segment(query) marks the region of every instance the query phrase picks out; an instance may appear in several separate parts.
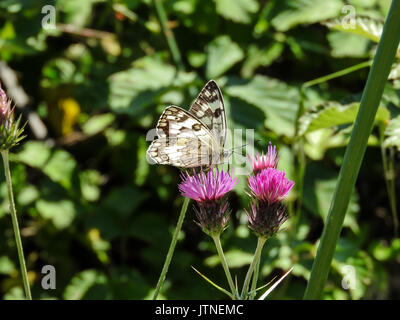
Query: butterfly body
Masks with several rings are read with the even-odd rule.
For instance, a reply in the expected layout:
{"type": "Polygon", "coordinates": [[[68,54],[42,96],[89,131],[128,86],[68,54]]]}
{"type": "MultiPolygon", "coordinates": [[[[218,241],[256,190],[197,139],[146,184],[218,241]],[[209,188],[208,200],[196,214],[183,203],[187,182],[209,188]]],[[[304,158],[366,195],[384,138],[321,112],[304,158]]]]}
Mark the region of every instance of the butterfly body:
{"type": "Polygon", "coordinates": [[[224,105],[221,92],[216,82],[211,79],[202,90],[188,111],[176,106],[168,106],[161,115],[156,127],[158,139],[154,140],[149,147],[147,153],[148,159],[153,163],[172,165],[178,167],[189,168],[203,166],[210,166],[222,163],[229,154],[224,148],[226,129],[226,117],[224,105]]]}

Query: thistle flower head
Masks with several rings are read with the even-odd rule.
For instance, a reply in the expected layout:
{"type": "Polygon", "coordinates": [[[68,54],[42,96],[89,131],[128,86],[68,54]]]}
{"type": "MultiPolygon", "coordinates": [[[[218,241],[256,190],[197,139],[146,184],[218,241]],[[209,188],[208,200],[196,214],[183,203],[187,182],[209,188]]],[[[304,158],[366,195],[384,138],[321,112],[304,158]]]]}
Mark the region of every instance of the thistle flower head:
{"type": "Polygon", "coordinates": [[[268,168],[263,170],[254,176],[249,176],[249,185],[253,199],[251,206],[251,210],[246,212],[248,216],[249,224],[250,229],[259,237],[267,238],[272,236],[278,231],[281,226],[288,218],[285,205],[282,202],[295,183],[287,179],[284,172],[274,168],[268,168]]]}
{"type": "Polygon", "coordinates": [[[11,101],[3,90],[0,84],[0,150],[7,150],[14,146],[18,144],[18,142],[24,138],[24,136],[21,136],[24,128],[24,126],[20,127],[21,116],[17,121],[14,121],[14,108],[11,108],[11,101]]]}
{"type": "Polygon", "coordinates": [[[269,203],[273,203],[281,201],[288,193],[294,185],[294,181],[288,180],[285,176],[285,172],[277,169],[272,168],[268,168],[263,170],[255,176],[249,176],[249,186],[251,190],[253,195],[259,200],[265,201],[269,203]]]}
{"type": "Polygon", "coordinates": [[[211,168],[206,174],[204,171],[197,173],[193,170],[193,174],[192,176],[187,173],[181,175],[182,181],[179,186],[179,190],[183,196],[190,198],[196,201],[195,212],[197,219],[197,223],[205,233],[211,236],[219,235],[226,227],[229,220],[230,213],[228,209],[228,204],[223,198],[225,194],[233,189],[237,183],[237,179],[231,176],[229,172],[219,171],[211,168]]]}
{"type": "Polygon", "coordinates": [[[269,141],[268,149],[267,153],[258,154],[257,153],[255,157],[249,157],[249,161],[255,175],[256,174],[260,172],[264,169],[271,168],[276,168],[278,161],[278,157],[276,149],[276,146],[273,146],[269,141]]]}
{"type": "Polygon", "coordinates": [[[186,173],[187,174],[181,173],[182,182],[179,186],[179,190],[183,196],[190,198],[198,202],[218,200],[235,187],[237,183],[237,179],[231,176],[229,172],[220,171],[219,173],[216,169],[211,169],[206,173],[203,171],[196,173],[193,169],[193,177],[186,173]]]}

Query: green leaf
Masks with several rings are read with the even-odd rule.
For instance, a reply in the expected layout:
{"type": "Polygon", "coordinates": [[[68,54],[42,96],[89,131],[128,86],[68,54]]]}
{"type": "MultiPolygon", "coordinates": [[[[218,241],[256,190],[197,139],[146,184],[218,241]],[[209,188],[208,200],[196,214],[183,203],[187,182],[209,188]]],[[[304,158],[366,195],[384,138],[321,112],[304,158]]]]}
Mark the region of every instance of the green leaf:
{"type": "Polygon", "coordinates": [[[76,162],[74,158],[67,152],[63,150],[55,150],[52,154],[42,169],[44,173],[50,177],[53,181],[59,183],[66,188],[70,188],[72,185],[72,179],[73,173],[76,167],[76,162]]]}
{"type": "Polygon", "coordinates": [[[384,146],[387,147],[395,147],[399,149],[400,149],[400,115],[395,118],[390,120],[390,121],[387,127],[386,126],[385,135],[386,137],[384,141],[384,146]]]}
{"type": "Polygon", "coordinates": [[[275,79],[263,76],[257,75],[251,81],[244,84],[232,85],[228,85],[224,91],[230,96],[238,98],[259,108],[266,115],[265,126],[272,130],[276,133],[281,135],[285,135],[290,137],[294,135],[296,115],[299,101],[299,93],[297,88],[288,85],[275,79]]]}
{"type": "Polygon", "coordinates": [[[255,45],[250,45],[247,52],[247,58],[243,64],[242,68],[241,73],[243,77],[247,78],[253,75],[254,71],[259,67],[266,67],[272,64],[275,60],[279,58],[283,50],[284,46],[281,42],[275,42],[264,48],[259,48],[255,45]]]}
{"type": "Polygon", "coordinates": [[[214,0],[216,3],[216,9],[217,13],[227,19],[231,20],[235,22],[247,24],[251,22],[251,14],[256,13],[259,8],[259,3],[255,0],[214,0]]]}
{"type": "Polygon", "coordinates": [[[21,151],[16,154],[12,153],[10,155],[10,160],[14,161],[18,161],[35,168],[42,168],[48,160],[51,154],[50,148],[42,142],[36,141],[27,141],[23,146],[21,151]]]}
{"type": "Polygon", "coordinates": [[[79,273],[72,278],[70,282],[65,289],[64,295],[64,299],[69,300],[92,299],[99,300],[103,300],[111,297],[108,291],[108,280],[104,273],[100,272],[96,270],[86,270],[80,273],[79,273]]]}
{"type": "Polygon", "coordinates": [[[92,16],[93,6],[96,2],[100,2],[102,0],[87,0],[83,1],[79,0],[58,0],[57,3],[57,8],[64,13],[64,23],[69,23],[73,25],[78,27],[82,27],[86,25],[89,21],[92,16]]]}
{"type": "Polygon", "coordinates": [[[351,20],[343,20],[343,18],[337,18],[321,22],[329,28],[365,37],[377,43],[379,42],[382,33],[384,21],[370,17],[357,15],[353,25],[351,20]]]}
{"type": "Polygon", "coordinates": [[[337,58],[348,57],[364,57],[368,56],[368,46],[370,42],[367,38],[361,37],[358,35],[343,32],[339,31],[331,31],[328,35],[328,40],[330,44],[331,48],[331,52],[332,56],[337,58]]]}
{"type": "MultiPolygon", "coordinates": [[[[230,268],[239,268],[248,265],[252,262],[253,256],[253,254],[248,253],[244,251],[237,249],[232,249],[228,251],[225,254],[226,259],[230,268]]],[[[220,264],[220,259],[218,255],[213,255],[204,260],[204,264],[210,267],[214,267],[220,264]]]]}
{"type": "Polygon", "coordinates": [[[239,45],[232,41],[229,36],[224,35],[216,38],[210,43],[208,44],[206,49],[207,53],[206,75],[208,79],[216,78],[222,75],[234,65],[238,62],[244,58],[244,54],[242,50],[239,45]]]}
{"type": "Polygon", "coordinates": [[[99,172],[95,170],[87,170],[79,174],[80,184],[82,196],[88,201],[96,201],[99,199],[100,195],[100,190],[99,185],[103,182],[103,178],[99,172]]]}
{"type": "Polygon", "coordinates": [[[72,185],[72,179],[73,173],[76,168],[76,161],[68,152],[60,149],[56,150],[51,150],[42,142],[30,141],[25,143],[22,150],[18,153],[11,156],[10,159],[14,161],[18,161],[40,170],[44,173],[53,181],[60,184],[66,188],[70,188],[72,185]]]}
{"type": "Polygon", "coordinates": [[[27,185],[23,187],[23,189],[18,193],[17,200],[18,204],[22,206],[26,206],[30,204],[34,201],[39,197],[39,192],[37,188],[33,185],[27,185]]]}
{"type": "MultiPolygon", "coordinates": [[[[345,105],[335,102],[327,102],[327,103],[314,107],[303,114],[299,119],[299,136],[316,130],[340,125],[351,124],[354,122],[358,112],[359,104],[360,103],[356,102],[345,105]]],[[[390,117],[390,112],[383,106],[379,108],[375,118],[375,122],[386,122],[390,117]]]]}
{"type": "Polygon", "coordinates": [[[338,0],[323,1],[317,0],[289,0],[285,1],[276,1],[275,6],[272,11],[272,18],[271,23],[278,31],[286,31],[295,26],[301,24],[309,24],[321,21],[322,20],[331,18],[338,16],[343,5],[342,1],[338,0]]]}
{"type": "Polygon", "coordinates": [[[52,222],[57,229],[64,229],[70,226],[74,219],[76,215],[76,209],[74,203],[69,200],[48,201],[43,199],[39,199],[36,203],[36,208],[39,214],[43,219],[52,221],[52,222]]]}
{"type": "Polygon", "coordinates": [[[8,275],[9,274],[15,270],[15,266],[12,260],[11,260],[6,256],[0,256],[0,274],[8,275]]]}
{"type": "MultiPolygon", "coordinates": [[[[326,166],[312,162],[307,167],[304,182],[304,190],[303,199],[305,208],[315,216],[318,216],[325,221],[328,214],[329,208],[333,195],[337,181],[337,172],[326,166]]],[[[358,198],[357,194],[353,191],[344,221],[344,226],[351,227],[354,232],[358,231],[358,226],[355,215],[359,211],[358,198]]]]}
{"type": "Polygon", "coordinates": [[[110,113],[106,113],[106,114],[95,115],[89,118],[82,126],[82,131],[86,134],[90,136],[95,135],[103,131],[114,122],[115,118],[115,115],[110,113]]]}
{"type": "Polygon", "coordinates": [[[104,199],[102,205],[106,209],[115,214],[117,214],[122,218],[126,218],[133,213],[138,206],[148,197],[148,194],[139,190],[139,189],[128,187],[122,187],[118,188],[114,188],[104,199]]]}
{"type": "Polygon", "coordinates": [[[127,113],[134,116],[142,114],[150,104],[154,104],[154,100],[165,90],[171,86],[176,76],[176,69],[172,66],[152,57],[145,57],[135,61],[132,68],[111,75],[108,80],[110,89],[109,100],[109,105],[113,111],[121,113],[127,113]]]}
{"type": "Polygon", "coordinates": [[[191,266],[194,271],[198,274],[205,280],[213,286],[218,290],[224,293],[230,297],[231,298],[232,298],[232,294],[228,291],[216,284],[204,275],[197,270],[197,269],[192,266],[191,266]]]}

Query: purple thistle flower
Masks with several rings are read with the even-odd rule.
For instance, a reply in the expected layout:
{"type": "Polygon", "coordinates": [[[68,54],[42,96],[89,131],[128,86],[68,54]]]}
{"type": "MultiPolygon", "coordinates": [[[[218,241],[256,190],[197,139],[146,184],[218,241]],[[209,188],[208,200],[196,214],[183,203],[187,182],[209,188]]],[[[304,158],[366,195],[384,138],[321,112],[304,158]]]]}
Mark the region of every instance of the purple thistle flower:
{"type": "Polygon", "coordinates": [[[255,175],[256,174],[260,172],[264,169],[271,168],[276,168],[278,161],[278,157],[276,149],[276,146],[273,146],[271,142],[269,142],[267,154],[262,153],[261,155],[257,153],[255,157],[249,157],[249,161],[255,175]]]}
{"type": "Polygon", "coordinates": [[[182,173],[181,176],[182,182],[179,186],[179,190],[184,197],[187,197],[199,202],[211,200],[217,200],[223,197],[224,195],[235,187],[237,183],[237,179],[233,177],[227,172],[210,169],[206,174],[202,170],[198,175],[193,169],[193,176],[190,176],[187,172],[187,174],[182,173]]]}
{"type": "Polygon", "coordinates": [[[254,198],[251,205],[251,210],[246,212],[248,216],[250,229],[259,237],[263,237],[267,238],[272,236],[278,231],[280,227],[288,218],[285,205],[282,202],[295,183],[285,177],[285,172],[272,168],[266,168],[256,175],[249,177],[249,186],[251,190],[251,194],[254,198]]]}
{"type": "Polygon", "coordinates": [[[237,183],[237,179],[231,176],[229,172],[227,172],[211,169],[206,173],[203,171],[196,173],[193,169],[193,176],[182,173],[181,176],[182,181],[179,185],[179,189],[182,195],[196,201],[195,213],[198,220],[196,223],[200,226],[205,233],[211,236],[218,235],[223,232],[229,220],[229,216],[228,203],[222,200],[223,196],[234,188],[237,183]]]}
{"type": "Polygon", "coordinates": [[[288,193],[294,185],[294,181],[288,180],[285,176],[285,172],[277,169],[272,168],[268,168],[263,170],[255,176],[249,176],[249,185],[251,190],[253,194],[257,199],[271,203],[274,203],[282,200],[288,193]]]}
{"type": "Polygon", "coordinates": [[[10,125],[13,119],[12,118],[13,110],[15,109],[11,109],[11,101],[7,96],[3,89],[2,89],[0,84],[0,125],[4,125],[8,128],[10,125]]]}

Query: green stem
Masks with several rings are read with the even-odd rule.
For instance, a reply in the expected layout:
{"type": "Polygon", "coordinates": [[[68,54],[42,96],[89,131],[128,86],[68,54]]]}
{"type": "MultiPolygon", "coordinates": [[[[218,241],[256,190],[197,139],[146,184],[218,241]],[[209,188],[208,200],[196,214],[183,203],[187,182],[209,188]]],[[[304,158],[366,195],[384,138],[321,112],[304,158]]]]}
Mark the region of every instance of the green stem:
{"type": "Polygon", "coordinates": [[[260,263],[261,259],[261,255],[260,255],[256,263],[255,269],[253,275],[251,288],[249,300],[253,300],[256,294],[257,284],[259,275],[260,263]]]}
{"type": "Polygon", "coordinates": [[[186,213],[187,209],[190,199],[188,198],[184,198],[184,200],[178,220],[170,245],[159,279],[153,296],[153,300],[156,300],[161,289],[164,283],[168,270],[171,261],[173,256],[178,238],[186,213]]]}
{"type": "Polygon", "coordinates": [[[213,236],[212,239],[213,239],[219,256],[227,279],[229,284],[232,295],[232,299],[236,301],[237,293],[229,268],[221,245],[220,237],[218,234],[217,236],[213,236]]]}
{"type": "Polygon", "coordinates": [[[243,300],[246,300],[248,294],[248,290],[251,278],[255,267],[260,258],[261,253],[264,245],[267,239],[265,238],[259,237],[255,253],[254,254],[252,262],[249,268],[243,285],[242,292],[241,296],[243,300]]]}
{"type": "Polygon", "coordinates": [[[166,13],[164,7],[162,3],[162,0],[153,0],[160,22],[162,29],[164,34],[173,59],[179,71],[180,70],[184,70],[184,67],[179,49],[175,39],[174,34],[168,26],[167,21],[168,21],[166,13]]]}
{"type": "Polygon", "coordinates": [[[396,239],[398,236],[398,222],[397,209],[395,188],[394,169],[394,165],[393,152],[390,148],[390,160],[388,161],[386,154],[386,149],[384,145],[384,129],[382,125],[380,128],[380,137],[381,151],[382,161],[384,176],[385,183],[390,205],[391,210],[393,218],[394,228],[394,235],[396,239]]]}
{"type": "Polygon", "coordinates": [[[396,201],[395,174],[395,170],[394,163],[395,165],[394,154],[394,149],[392,148],[391,147],[390,151],[389,170],[391,174],[391,181],[389,194],[391,205],[394,223],[394,229],[395,238],[399,237],[398,236],[398,227],[399,223],[398,221],[397,206],[396,201]]]}
{"type": "Polygon", "coordinates": [[[26,298],[31,301],[32,299],[28,278],[25,260],[24,256],[22,243],[20,234],[17,214],[15,206],[11,176],[9,165],[8,150],[2,150],[1,153],[3,159],[6,181],[8,190],[8,194],[10,210],[10,214],[11,214],[14,233],[20,265],[23,282],[26,298]]]}
{"type": "Polygon", "coordinates": [[[302,85],[302,89],[304,89],[327,81],[336,78],[343,76],[358,70],[364,68],[371,66],[373,60],[369,60],[352,66],[333,73],[329,74],[319,78],[306,82],[302,85]]]}
{"type": "Polygon", "coordinates": [[[396,52],[400,39],[400,0],[393,0],[384,27],[381,39],[379,43],[361,100],[358,114],[354,126],[350,141],[347,147],[327,219],[324,228],[312,269],[309,281],[305,292],[304,299],[319,299],[321,295],[328,276],[333,256],[340,234],[345,215],[355,184],[366,148],[369,136],[371,133],[375,117],[383,92],[396,52]]]}

